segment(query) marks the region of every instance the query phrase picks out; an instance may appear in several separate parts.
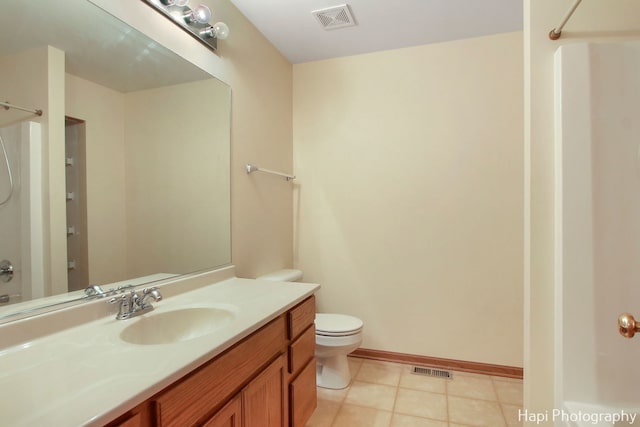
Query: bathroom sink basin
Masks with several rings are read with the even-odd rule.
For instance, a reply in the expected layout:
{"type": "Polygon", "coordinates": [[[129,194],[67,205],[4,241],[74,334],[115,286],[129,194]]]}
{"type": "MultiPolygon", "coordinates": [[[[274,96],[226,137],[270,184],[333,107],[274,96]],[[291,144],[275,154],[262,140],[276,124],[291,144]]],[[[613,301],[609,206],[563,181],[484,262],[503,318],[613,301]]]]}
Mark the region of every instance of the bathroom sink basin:
{"type": "Polygon", "coordinates": [[[171,311],[146,314],[134,319],[132,324],[128,326],[120,333],[120,337],[123,341],[134,344],[145,345],[166,344],[186,341],[206,335],[215,331],[231,322],[235,316],[234,312],[225,308],[197,307],[191,308],[178,309],[171,311]]]}

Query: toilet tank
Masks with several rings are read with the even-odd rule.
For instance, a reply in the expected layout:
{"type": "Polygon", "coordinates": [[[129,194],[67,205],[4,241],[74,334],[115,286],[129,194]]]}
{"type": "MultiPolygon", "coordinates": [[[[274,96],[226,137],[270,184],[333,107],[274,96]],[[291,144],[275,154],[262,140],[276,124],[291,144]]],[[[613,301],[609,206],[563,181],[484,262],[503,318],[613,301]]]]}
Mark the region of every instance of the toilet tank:
{"type": "Polygon", "coordinates": [[[303,275],[302,271],[294,269],[282,269],[257,277],[256,279],[272,281],[279,281],[294,282],[302,280],[303,275]]]}

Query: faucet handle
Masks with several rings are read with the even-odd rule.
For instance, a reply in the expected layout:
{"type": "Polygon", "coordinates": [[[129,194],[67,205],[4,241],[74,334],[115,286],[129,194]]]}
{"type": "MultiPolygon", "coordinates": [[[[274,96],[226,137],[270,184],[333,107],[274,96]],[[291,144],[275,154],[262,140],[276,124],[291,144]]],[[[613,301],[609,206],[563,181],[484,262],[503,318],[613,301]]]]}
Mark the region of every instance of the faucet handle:
{"type": "Polygon", "coordinates": [[[120,320],[129,318],[131,315],[131,309],[130,309],[132,302],[129,296],[123,293],[120,297],[113,297],[107,301],[110,304],[114,304],[119,303],[117,316],[116,314],[116,319],[120,320]]]}
{"type": "Polygon", "coordinates": [[[143,296],[139,305],[143,308],[148,308],[146,307],[152,308],[151,304],[147,302],[149,299],[153,299],[156,302],[161,301],[163,297],[157,287],[147,288],[143,289],[143,296]]]}
{"type": "Polygon", "coordinates": [[[113,297],[108,300],[109,305],[110,304],[114,304],[119,302],[123,302],[126,300],[127,296],[123,294],[121,296],[117,297],[113,297]]]}
{"type": "Polygon", "coordinates": [[[131,304],[135,306],[138,302],[140,300],[140,296],[138,295],[137,291],[132,289],[131,291],[130,289],[130,298],[131,304]]]}
{"type": "Polygon", "coordinates": [[[130,306],[131,300],[128,295],[124,294],[121,294],[123,295],[113,297],[107,301],[110,304],[115,304],[119,303],[120,305],[120,311],[122,312],[130,306]]]}
{"type": "Polygon", "coordinates": [[[149,295],[155,299],[156,301],[160,301],[162,299],[162,295],[157,287],[150,287],[152,288],[147,288],[143,289],[143,294],[146,295],[144,296],[149,295]]]}

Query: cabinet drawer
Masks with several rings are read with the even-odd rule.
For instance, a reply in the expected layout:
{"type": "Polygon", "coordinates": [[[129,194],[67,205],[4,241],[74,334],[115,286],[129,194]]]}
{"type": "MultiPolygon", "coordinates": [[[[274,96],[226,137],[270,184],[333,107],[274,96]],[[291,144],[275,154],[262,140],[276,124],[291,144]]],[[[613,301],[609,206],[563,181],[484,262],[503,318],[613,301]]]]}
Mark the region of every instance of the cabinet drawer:
{"type": "Polygon", "coordinates": [[[288,357],[288,372],[293,374],[297,372],[308,363],[310,359],[314,357],[315,347],[315,327],[312,325],[299,337],[290,345],[288,357]]]}
{"type": "Polygon", "coordinates": [[[304,427],[316,408],[317,404],[316,373],[316,362],[314,357],[302,371],[294,381],[292,381],[289,387],[290,399],[290,413],[291,427],[304,427]]]}
{"type": "Polygon", "coordinates": [[[294,339],[304,331],[311,325],[312,325],[315,319],[315,297],[311,296],[300,304],[288,312],[288,339],[294,339]]]}
{"type": "Polygon", "coordinates": [[[155,406],[156,421],[164,427],[184,427],[191,426],[218,408],[242,387],[246,381],[267,364],[276,354],[281,353],[286,344],[285,329],[285,317],[281,316],[200,368],[180,382],[152,399],[155,406]]]}

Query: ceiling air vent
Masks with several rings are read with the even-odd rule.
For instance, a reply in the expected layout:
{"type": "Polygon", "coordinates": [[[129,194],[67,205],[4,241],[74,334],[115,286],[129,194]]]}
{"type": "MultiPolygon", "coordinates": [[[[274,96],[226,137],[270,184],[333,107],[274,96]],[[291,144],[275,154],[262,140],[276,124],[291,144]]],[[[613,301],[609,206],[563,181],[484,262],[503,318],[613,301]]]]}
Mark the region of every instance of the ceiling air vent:
{"type": "Polygon", "coordinates": [[[341,28],[357,25],[355,21],[348,5],[343,5],[317,10],[311,12],[320,23],[325,30],[341,28]]]}

